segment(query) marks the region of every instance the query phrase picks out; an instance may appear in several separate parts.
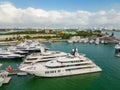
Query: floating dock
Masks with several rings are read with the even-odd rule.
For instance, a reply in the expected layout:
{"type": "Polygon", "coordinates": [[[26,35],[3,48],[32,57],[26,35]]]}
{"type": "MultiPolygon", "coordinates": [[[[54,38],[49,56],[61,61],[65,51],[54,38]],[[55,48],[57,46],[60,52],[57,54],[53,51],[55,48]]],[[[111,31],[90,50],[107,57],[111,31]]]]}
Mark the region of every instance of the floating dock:
{"type": "Polygon", "coordinates": [[[13,70],[13,72],[9,72],[9,76],[14,75],[25,75],[29,74],[18,69],[14,69],[16,70],[13,70]]]}
{"type": "Polygon", "coordinates": [[[3,83],[4,84],[10,83],[9,82],[11,79],[11,77],[5,77],[3,83]]]}

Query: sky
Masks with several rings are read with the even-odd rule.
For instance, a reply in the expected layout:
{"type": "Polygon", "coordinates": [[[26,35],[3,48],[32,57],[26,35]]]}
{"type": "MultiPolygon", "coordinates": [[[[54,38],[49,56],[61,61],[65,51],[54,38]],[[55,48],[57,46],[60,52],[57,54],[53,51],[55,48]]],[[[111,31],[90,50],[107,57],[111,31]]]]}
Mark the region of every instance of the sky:
{"type": "Polygon", "coordinates": [[[103,27],[109,27],[120,28],[120,0],[0,0],[0,28],[77,28],[75,27],[84,28],[103,27]]]}

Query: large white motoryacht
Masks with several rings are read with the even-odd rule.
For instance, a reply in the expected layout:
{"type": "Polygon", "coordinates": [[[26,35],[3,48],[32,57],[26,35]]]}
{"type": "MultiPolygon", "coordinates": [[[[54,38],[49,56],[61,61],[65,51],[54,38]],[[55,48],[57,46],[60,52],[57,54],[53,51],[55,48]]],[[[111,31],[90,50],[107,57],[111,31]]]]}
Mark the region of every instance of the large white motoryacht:
{"type": "Polygon", "coordinates": [[[37,76],[44,77],[53,77],[66,76],[80,74],[90,73],[102,71],[101,68],[100,68],[92,61],[84,56],[78,54],[77,51],[78,50],[74,50],[73,54],[68,54],[68,55],[63,57],[59,57],[55,58],[50,61],[46,62],[38,62],[22,68],[20,70],[24,71],[37,76]]]}
{"type": "Polygon", "coordinates": [[[116,45],[115,46],[115,52],[116,56],[120,57],[120,42],[116,45]]]}

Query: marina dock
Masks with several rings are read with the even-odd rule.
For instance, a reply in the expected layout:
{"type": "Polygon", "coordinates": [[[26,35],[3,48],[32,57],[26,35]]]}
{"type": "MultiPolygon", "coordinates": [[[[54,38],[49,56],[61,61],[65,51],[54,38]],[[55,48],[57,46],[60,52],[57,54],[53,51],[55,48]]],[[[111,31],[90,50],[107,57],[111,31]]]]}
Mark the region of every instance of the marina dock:
{"type": "Polygon", "coordinates": [[[17,76],[23,75],[27,75],[27,73],[19,70],[20,69],[16,69],[14,70],[12,71],[14,72],[9,72],[9,76],[14,75],[19,75],[17,76]]]}
{"type": "Polygon", "coordinates": [[[3,83],[4,84],[10,83],[9,82],[11,79],[11,77],[5,77],[3,83]]]}

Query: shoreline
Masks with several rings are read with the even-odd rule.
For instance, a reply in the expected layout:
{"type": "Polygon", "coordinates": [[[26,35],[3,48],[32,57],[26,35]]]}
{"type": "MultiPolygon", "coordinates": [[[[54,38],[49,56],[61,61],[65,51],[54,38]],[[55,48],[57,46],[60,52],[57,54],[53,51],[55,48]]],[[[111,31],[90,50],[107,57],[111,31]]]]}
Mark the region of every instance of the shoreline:
{"type": "MultiPolygon", "coordinates": [[[[35,40],[41,42],[41,43],[46,42],[56,42],[67,41],[67,39],[48,39],[50,40],[44,39],[27,39],[30,40],[35,40]]],[[[21,43],[23,41],[0,41],[0,46],[5,45],[11,45],[21,43]]]]}

